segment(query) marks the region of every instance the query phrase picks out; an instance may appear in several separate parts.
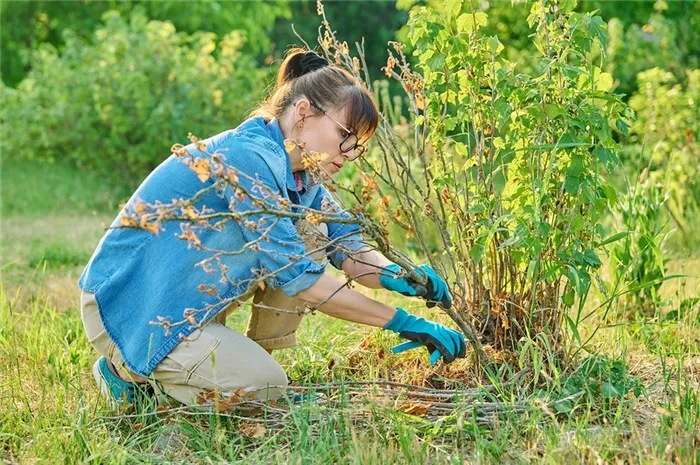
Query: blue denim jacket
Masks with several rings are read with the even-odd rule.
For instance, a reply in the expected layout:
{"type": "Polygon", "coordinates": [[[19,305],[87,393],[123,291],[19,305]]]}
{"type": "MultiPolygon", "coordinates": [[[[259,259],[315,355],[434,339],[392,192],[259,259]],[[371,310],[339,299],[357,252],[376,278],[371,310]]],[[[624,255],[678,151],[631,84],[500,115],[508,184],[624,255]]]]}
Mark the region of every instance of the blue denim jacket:
{"type": "MultiPolygon", "coordinates": [[[[175,236],[182,233],[179,221],[166,222],[157,236],[142,229],[119,228],[122,214],[140,200],[148,203],[169,202],[177,198],[189,198],[212,183],[211,179],[203,183],[180,159],[172,155],[163,162],[143,181],[102,239],[80,278],[79,285],[82,290],[94,293],[106,332],[115,343],[129,369],[142,376],[148,376],[166,355],[185,337],[195,330],[195,325],[187,323],[172,327],[169,334],[160,326],[151,324],[160,317],[172,322],[182,321],[184,309],[200,309],[226,299],[242,295],[248,291],[248,282],[258,278],[253,273],[262,269],[273,272],[286,267],[266,283],[281,288],[285,294],[292,296],[309,287],[319,279],[327,266],[304,257],[305,243],[299,236],[290,217],[281,219],[269,233],[270,241],[259,241],[261,251],[246,250],[240,254],[222,256],[221,261],[227,268],[228,280],[222,278],[221,272],[208,273],[196,264],[212,254],[189,247],[187,242],[175,236]],[[197,288],[202,284],[216,287],[219,295],[208,295],[197,288]]],[[[278,121],[255,117],[247,120],[238,127],[204,140],[208,153],[223,153],[228,165],[259,179],[295,204],[320,210],[324,201],[336,204],[321,183],[312,183],[304,172],[302,190],[297,190],[288,155],[284,147],[284,137],[278,121]]],[[[230,220],[221,231],[203,231],[198,234],[203,246],[217,250],[237,251],[261,234],[230,220]]],[[[238,211],[254,209],[249,200],[232,199],[231,188],[221,196],[212,189],[195,204],[221,212],[234,208],[238,211]]],[[[344,238],[336,243],[350,250],[358,250],[364,245],[357,225],[329,222],[328,229],[330,240],[344,238]]],[[[331,263],[338,268],[347,256],[334,245],[327,249],[331,263]]],[[[212,312],[196,312],[195,323],[211,318],[224,307],[218,303],[212,312]]],[[[188,151],[201,158],[207,155],[189,144],[188,151]]],[[[250,191],[251,183],[240,177],[240,184],[250,191]]],[[[272,216],[267,224],[274,224],[272,216]]]]}

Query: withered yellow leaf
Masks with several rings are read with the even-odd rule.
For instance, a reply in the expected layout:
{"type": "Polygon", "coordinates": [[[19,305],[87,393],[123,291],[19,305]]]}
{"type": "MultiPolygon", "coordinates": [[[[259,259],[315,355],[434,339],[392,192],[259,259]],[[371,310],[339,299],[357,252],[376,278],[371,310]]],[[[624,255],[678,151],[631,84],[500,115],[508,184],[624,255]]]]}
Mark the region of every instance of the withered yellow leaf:
{"type": "Polygon", "coordinates": [[[237,390],[236,390],[232,396],[232,398],[235,402],[239,402],[244,399],[246,398],[247,394],[246,389],[242,387],[237,390]]]}
{"type": "Polygon", "coordinates": [[[373,340],[373,336],[369,335],[362,340],[360,344],[360,348],[365,349],[367,349],[371,344],[373,340]]]}
{"type": "Polygon", "coordinates": [[[156,235],[158,235],[160,229],[158,223],[148,223],[143,226],[143,230],[144,229],[156,235]]]}
{"type": "Polygon", "coordinates": [[[244,422],[239,425],[239,430],[242,435],[248,438],[255,439],[260,438],[266,435],[267,429],[259,423],[254,423],[244,422]]]}
{"type": "Polygon", "coordinates": [[[408,414],[416,416],[424,416],[428,411],[430,406],[427,404],[417,404],[409,403],[401,408],[401,411],[408,414]]]}
{"type": "Polygon", "coordinates": [[[422,93],[418,92],[415,97],[416,101],[416,105],[417,109],[422,110],[425,108],[425,99],[422,93]]]}
{"type": "Polygon", "coordinates": [[[182,208],[183,216],[188,219],[192,220],[197,218],[197,215],[196,211],[192,206],[188,205],[188,206],[182,208]]]}
{"type": "Polygon", "coordinates": [[[197,247],[201,245],[201,242],[198,236],[193,232],[188,230],[189,231],[186,231],[180,236],[179,237],[190,242],[191,242],[197,247]]]}
{"type": "Polygon", "coordinates": [[[125,215],[123,215],[120,219],[121,225],[127,227],[135,227],[136,223],[132,217],[125,215]]]}
{"type": "Polygon", "coordinates": [[[508,319],[506,315],[505,314],[501,314],[501,324],[503,328],[507,330],[510,329],[510,324],[508,319]]]}
{"type": "Polygon", "coordinates": [[[295,142],[293,140],[289,139],[285,139],[284,141],[284,145],[285,149],[288,153],[292,152],[297,146],[295,142]]]}
{"type": "Polygon", "coordinates": [[[133,208],[136,213],[140,215],[146,212],[146,206],[144,202],[140,201],[138,201],[134,206],[133,208]]]}
{"type": "Polygon", "coordinates": [[[209,178],[209,165],[207,159],[200,158],[195,160],[191,168],[194,171],[201,182],[206,182],[209,178]]]}

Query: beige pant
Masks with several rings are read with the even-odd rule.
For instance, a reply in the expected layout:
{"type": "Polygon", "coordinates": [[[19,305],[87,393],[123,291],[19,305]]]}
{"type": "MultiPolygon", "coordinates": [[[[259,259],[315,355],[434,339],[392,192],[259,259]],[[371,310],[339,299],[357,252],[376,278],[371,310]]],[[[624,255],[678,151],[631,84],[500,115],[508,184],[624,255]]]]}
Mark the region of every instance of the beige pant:
{"type": "MultiPolygon", "coordinates": [[[[265,290],[259,290],[254,294],[252,311],[245,336],[229,328],[225,324],[227,314],[239,307],[235,304],[223,311],[201,328],[195,331],[184,341],[178,344],[153,371],[149,379],[159,390],[185,404],[196,405],[217,396],[225,399],[234,394],[238,397],[245,393],[248,398],[269,399],[275,398],[284,393],[288,380],[283,369],[265,349],[281,349],[296,345],[296,331],[304,315],[274,311],[264,307],[270,307],[291,310],[302,310],[306,307],[300,299],[287,297],[280,289],[268,286],[265,290]]],[[[83,292],[81,296],[82,318],[88,339],[98,353],[105,356],[121,371],[128,372],[119,351],[104,329],[93,293],[83,292]]],[[[302,221],[298,227],[307,244],[307,248],[319,248],[328,232],[325,223],[317,227],[302,221]]],[[[311,257],[318,262],[325,260],[325,252],[322,250],[311,257]]]]}

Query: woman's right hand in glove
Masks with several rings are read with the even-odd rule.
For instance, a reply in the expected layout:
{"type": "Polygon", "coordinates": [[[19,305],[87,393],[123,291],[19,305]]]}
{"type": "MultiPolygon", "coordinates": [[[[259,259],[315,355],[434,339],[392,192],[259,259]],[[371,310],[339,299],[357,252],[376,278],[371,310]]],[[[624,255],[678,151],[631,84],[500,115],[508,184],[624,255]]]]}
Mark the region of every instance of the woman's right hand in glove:
{"type": "Polygon", "coordinates": [[[390,264],[382,269],[379,280],[381,285],[387,289],[401,294],[407,296],[420,296],[428,301],[427,306],[430,308],[439,303],[443,308],[450,309],[452,300],[447,284],[429,265],[422,265],[415,269],[415,272],[426,277],[426,284],[422,285],[416,282],[409,276],[396,264],[390,264]]]}

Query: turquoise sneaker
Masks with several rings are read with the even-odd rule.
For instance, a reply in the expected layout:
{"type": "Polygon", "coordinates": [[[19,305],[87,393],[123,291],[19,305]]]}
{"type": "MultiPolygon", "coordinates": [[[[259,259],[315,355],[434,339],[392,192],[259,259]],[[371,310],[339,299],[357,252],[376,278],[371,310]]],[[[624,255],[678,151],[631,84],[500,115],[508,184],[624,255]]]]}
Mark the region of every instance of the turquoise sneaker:
{"type": "Polygon", "coordinates": [[[109,362],[106,357],[102,356],[94,363],[92,371],[93,375],[102,395],[106,398],[110,406],[115,409],[127,405],[133,405],[135,401],[137,388],[135,383],[129,382],[121,379],[112,372],[109,367],[109,362]]]}
{"type": "Polygon", "coordinates": [[[292,404],[296,405],[305,404],[316,404],[325,401],[328,397],[322,393],[310,393],[300,394],[294,391],[288,391],[286,395],[287,400],[292,404]]]}

